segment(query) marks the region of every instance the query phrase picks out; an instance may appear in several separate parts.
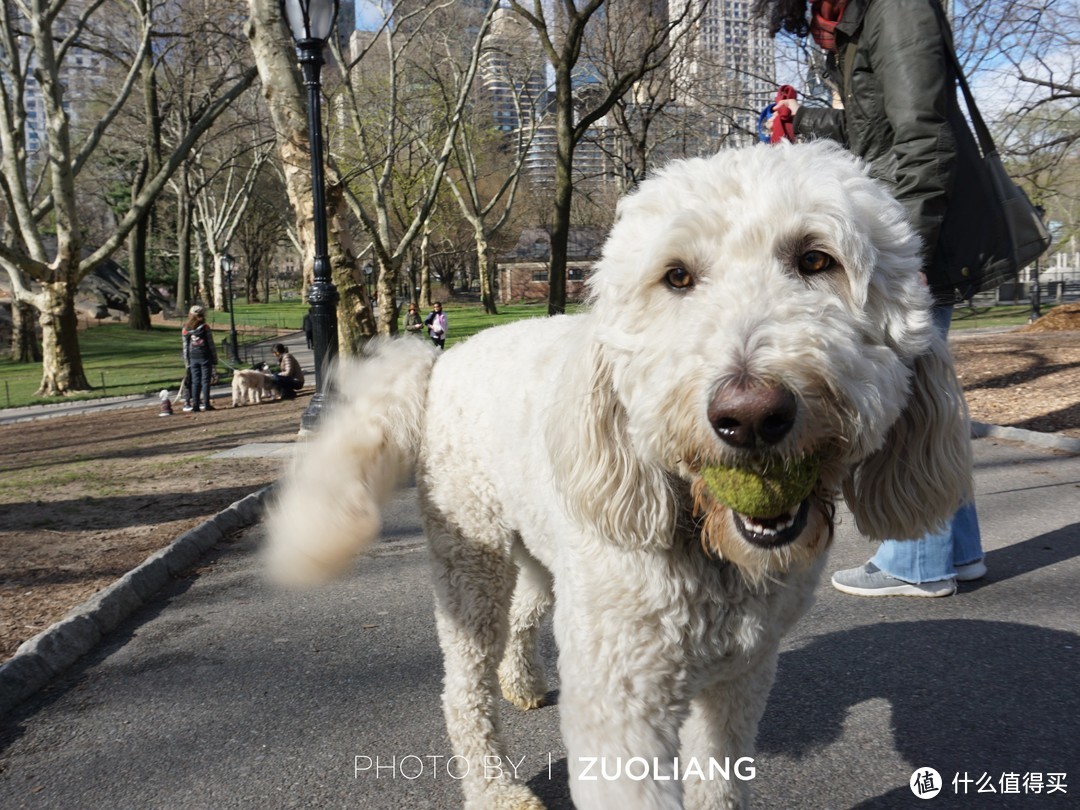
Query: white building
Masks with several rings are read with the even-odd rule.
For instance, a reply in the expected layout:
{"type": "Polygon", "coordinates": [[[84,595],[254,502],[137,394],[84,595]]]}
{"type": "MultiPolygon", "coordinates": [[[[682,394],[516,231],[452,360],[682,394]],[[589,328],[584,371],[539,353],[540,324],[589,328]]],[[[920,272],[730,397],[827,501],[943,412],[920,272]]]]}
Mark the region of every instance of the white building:
{"type": "Polygon", "coordinates": [[[679,17],[696,22],[688,33],[677,31],[686,37],[684,45],[676,50],[669,68],[675,101],[688,109],[706,109],[716,115],[720,145],[738,146],[754,140],[759,112],[774,99],[776,91],[775,45],[764,24],[753,16],[751,0],[711,0],[702,8],[703,0],[668,0],[668,13],[672,19],[679,17]]]}

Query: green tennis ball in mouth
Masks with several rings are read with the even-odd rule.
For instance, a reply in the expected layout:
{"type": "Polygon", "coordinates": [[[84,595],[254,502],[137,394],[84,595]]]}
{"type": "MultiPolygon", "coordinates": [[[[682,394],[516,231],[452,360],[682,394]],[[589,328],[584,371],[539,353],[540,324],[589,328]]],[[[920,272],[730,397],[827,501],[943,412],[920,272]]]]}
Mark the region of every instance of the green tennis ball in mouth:
{"type": "Polygon", "coordinates": [[[701,469],[701,475],[710,492],[717,501],[743,515],[760,518],[776,517],[790,511],[804,500],[813,490],[818,477],[820,462],[816,456],[808,456],[776,465],[762,471],[739,467],[709,466],[701,469]]]}

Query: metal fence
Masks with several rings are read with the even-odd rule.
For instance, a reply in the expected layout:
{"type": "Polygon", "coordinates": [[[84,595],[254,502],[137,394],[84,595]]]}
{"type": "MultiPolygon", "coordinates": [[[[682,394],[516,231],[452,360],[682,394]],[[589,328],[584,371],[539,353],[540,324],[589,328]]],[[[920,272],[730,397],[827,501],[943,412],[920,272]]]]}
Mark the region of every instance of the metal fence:
{"type": "MultiPolygon", "coordinates": [[[[295,327],[288,326],[281,322],[266,321],[262,323],[252,324],[250,321],[242,327],[237,327],[237,355],[240,360],[237,368],[249,368],[258,363],[266,362],[271,364],[276,362],[271,349],[282,336],[297,332],[295,327]]],[[[232,362],[231,341],[231,334],[227,331],[221,341],[219,356],[227,365],[238,365],[232,362]]]]}

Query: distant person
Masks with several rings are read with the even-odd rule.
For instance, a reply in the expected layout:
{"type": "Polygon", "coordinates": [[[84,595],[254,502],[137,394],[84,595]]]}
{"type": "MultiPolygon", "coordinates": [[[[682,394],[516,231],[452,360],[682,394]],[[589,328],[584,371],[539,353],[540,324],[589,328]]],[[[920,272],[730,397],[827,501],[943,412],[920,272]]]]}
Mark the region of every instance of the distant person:
{"type": "Polygon", "coordinates": [[[414,303],[410,303],[405,318],[404,327],[406,334],[418,335],[423,331],[424,324],[418,312],[418,306],[414,303]]]}
{"type": "Polygon", "coordinates": [[[193,305],[189,311],[189,316],[182,330],[183,354],[186,370],[186,377],[190,377],[190,402],[184,406],[183,411],[215,410],[211,403],[211,385],[216,376],[215,371],[218,360],[211,330],[205,319],[205,308],[199,305],[193,305]]]}
{"type": "Polygon", "coordinates": [[[313,349],[313,322],[310,313],[304,315],[302,324],[302,328],[305,335],[306,343],[308,349],[313,349]]]}
{"type": "Polygon", "coordinates": [[[447,317],[443,312],[441,302],[435,302],[433,306],[433,310],[424,321],[425,326],[427,326],[431,340],[439,349],[443,349],[445,342],[448,329],[448,322],[447,317]]]}
{"type": "Polygon", "coordinates": [[[272,351],[279,364],[279,372],[272,375],[273,383],[281,395],[283,399],[292,399],[296,397],[295,391],[301,388],[304,384],[305,378],[300,364],[283,343],[279,343],[274,346],[272,351]]]}

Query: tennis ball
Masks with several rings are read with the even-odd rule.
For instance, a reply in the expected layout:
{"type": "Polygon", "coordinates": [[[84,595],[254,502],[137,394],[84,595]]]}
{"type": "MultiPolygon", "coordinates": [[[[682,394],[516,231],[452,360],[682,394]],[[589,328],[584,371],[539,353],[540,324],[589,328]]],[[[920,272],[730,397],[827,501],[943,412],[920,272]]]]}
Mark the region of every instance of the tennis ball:
{"type": "Polygon", "coordinates": [[[701,470],[701,475],[712,495],[721,503],[741,514],[761,518],[773,517],[786,513],[803,501],[813,490],[816,483],[821,462],[815,455],[806,457],[760,471],[741,467],[708,466],[701,470]]]}

